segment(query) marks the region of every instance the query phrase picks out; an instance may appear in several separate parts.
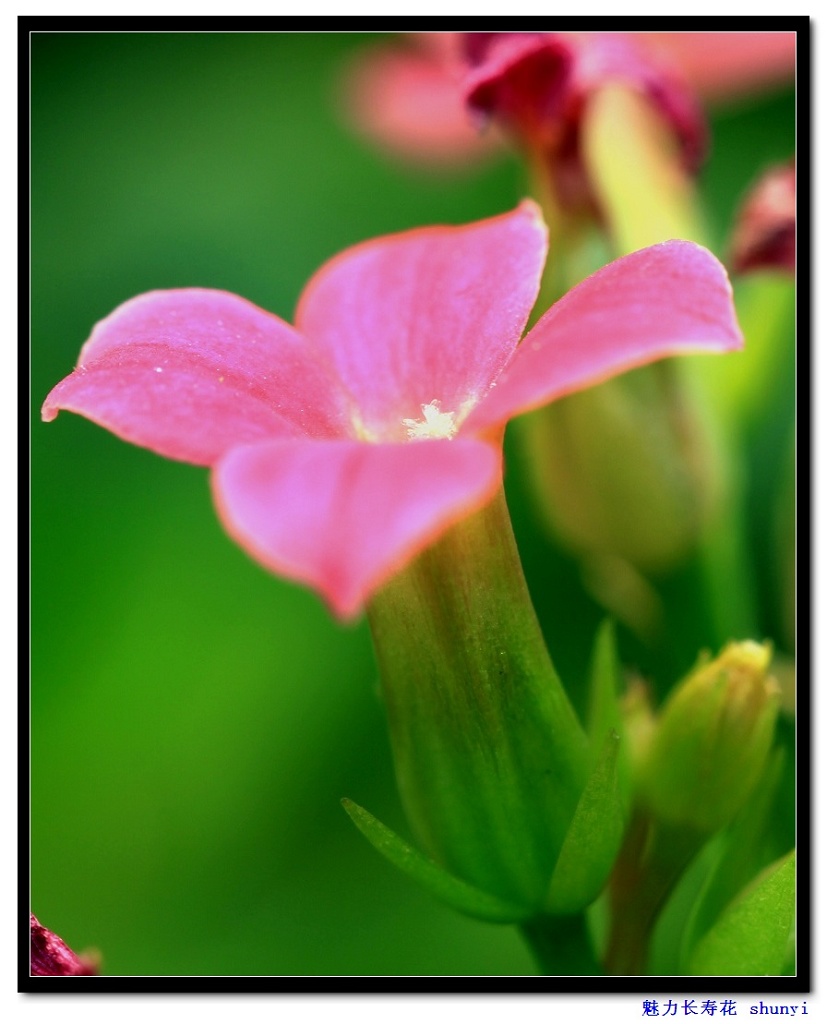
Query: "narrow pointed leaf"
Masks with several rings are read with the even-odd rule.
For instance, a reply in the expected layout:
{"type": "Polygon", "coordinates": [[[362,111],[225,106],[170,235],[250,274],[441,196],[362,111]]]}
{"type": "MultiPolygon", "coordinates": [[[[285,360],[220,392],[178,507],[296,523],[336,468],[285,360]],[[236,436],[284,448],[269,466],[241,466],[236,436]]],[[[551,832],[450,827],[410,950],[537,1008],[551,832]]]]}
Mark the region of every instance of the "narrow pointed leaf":
{"type": "Polygon", "coordinates": [[[459,912],[486,921],[498,923],[514,923],[531,917],[531,911],[484,892],[454,876],[410,845],[363,808],[345,798],[341,804],[359,829],[372,845],[395,866],[421,885],[436,898],[459,912]]]}
{"type": "Polygon", "coordinates": [[[617,733],[612,732],[607,739],[595,768],[584,789],[562,847],[551,881],[546,901],[546,910],[552,914],[571,914],[581,911],[591,904],[604,886],[622,841],[625,819],[623,804],[618,779],[618,758],[620,743],[617,733]]]}
{"type": "Polygon", "coordinates": [[[691,959],[690,970],[691,975],[718,976],[765,976],[780,975],[788,959],[788,943],[794,920],[795,904],[795,855],[792,851],[762,874],[726,909],[712,928],[698,944],[691,959]]]}

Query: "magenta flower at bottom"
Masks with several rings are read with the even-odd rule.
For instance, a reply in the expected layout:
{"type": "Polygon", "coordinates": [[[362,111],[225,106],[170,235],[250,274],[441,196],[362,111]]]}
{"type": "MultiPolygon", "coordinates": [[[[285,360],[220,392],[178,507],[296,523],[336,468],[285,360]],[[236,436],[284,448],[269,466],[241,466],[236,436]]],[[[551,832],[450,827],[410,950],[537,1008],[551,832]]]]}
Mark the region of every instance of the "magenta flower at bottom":
{"type": "Polygon", "coordinates": [[[463,227],[428,227],[365,242],[333,258],[314,275],[299,301],[295,327],[230,293],[199,289],[156,291],[129,300],[96,326],[74,371],[51,391],[42,409],[46,421],[64,409],[84,415],[123,438],[168,457],[212,467],[213,495],[224,527],[243,548],[268,569],[316,588],[340,617],[353,616],[376,589],[449,526],[489,501],[501,483],[501,429],[509,418],[640,364],[686,351],[724,351],[742,345],[725,270],[709,252],[690,242],[670,241],[629,255],[594,274],[557,302],[519,343],[537,294],[546,253],[546,231],[536,204],[526,200],[515,211],[463,227]]]}
{"type": "Polygon", "coordinates": [[[34,915],[30,913],[30,975],[35,976],[85,976],[98,974],[96,965],[90,958],[78,956],[66,945],[61,938],[44,927],[34,915]]]}

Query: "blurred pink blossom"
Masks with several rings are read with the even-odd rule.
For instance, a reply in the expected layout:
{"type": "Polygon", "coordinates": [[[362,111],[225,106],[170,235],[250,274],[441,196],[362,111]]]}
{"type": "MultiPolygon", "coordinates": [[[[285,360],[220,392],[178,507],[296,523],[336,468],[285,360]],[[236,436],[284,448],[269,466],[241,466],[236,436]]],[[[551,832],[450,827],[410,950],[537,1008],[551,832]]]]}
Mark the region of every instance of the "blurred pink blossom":
{"type": "Polygon", "coordinates": [[[407,162],[445,167],[465,165],[497,150],[500,141],[494,133],[482,131],[468,114],[460,86],[464,67],[457,33],[417,33],[401,37],[396,43],[381,42],[355,54],[344,73],[344,112],[349,122],[370,141],[407,162]]]}
{"type": "MultiPolygon", "coordinates": [[[[688,163],[696,165],[703,151],[703,128],[692,97],[715,103],[761,91],[793,79],[795,67],[796,32],[522,33],[443,33],[417,33],[373,46],[355,56],[345,76],[345,98],[351,122],[370,139],[397,156],[422,163],[461,164],[489,152],[498,141],[464,110],[466,99],[474,109],[486,109],[485,91],[490,89],[498,60],[504,72],[503,56],[514,65],[519,54],[525,67],[511,72],[532,81],[535,99],[539,85],[551,86],[546,109],[546,131],[550,130],[552,111],[564,117],[556,132],[570,131],[589,91],[610,80],[623,80],[647,93],[676,129],[688,163]]],[[[508,112],[513,127],[515,115],[526,121],[538,114],[535,109],[508,112]]]]}

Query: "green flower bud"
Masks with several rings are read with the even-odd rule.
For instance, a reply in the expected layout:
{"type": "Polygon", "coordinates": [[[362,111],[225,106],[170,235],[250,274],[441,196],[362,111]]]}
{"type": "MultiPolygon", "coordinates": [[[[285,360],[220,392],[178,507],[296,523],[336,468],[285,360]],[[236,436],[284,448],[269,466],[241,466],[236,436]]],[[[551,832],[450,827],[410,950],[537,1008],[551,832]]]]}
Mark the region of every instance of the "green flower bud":
{"type": "Polygon", "coordinates": [[[772,653],[770,645],[746,641],[729,644],[715,660],[702,661],[674,691],[662,710],[641,759],[638,780],[641,800],[655,818],[672,825],[684,826],[711,833],[728,823],[745,804],[762,772],[771,746],[780,698],[778,683],[767,673],[772,653]]]}
{"type": "Polygon", "coordinates": [[[717,503],[720,490],[719,469],[704,424],[671,365],[661,364],[642,368],[578,394],[567,397],[530,416],[524,428],[537,490],[551,529],[561,541],[582,557],[622,559],[644,574],[663,572],[687,558],[717,503]]]}

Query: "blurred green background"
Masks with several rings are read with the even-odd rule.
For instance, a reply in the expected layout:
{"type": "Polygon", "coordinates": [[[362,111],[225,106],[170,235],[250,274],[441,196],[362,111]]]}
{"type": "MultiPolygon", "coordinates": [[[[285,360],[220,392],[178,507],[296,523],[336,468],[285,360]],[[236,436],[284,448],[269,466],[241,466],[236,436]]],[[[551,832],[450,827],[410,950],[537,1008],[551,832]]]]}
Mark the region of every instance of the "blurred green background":
{"type": "MultiPolygon", "coordinates": [[[[347,795],[407,835],[395,792],[368,630],[334,623],[316,596],[265,573],[225,537],[212,510],[206,470],[165,461],[65,412],[49,426],[40,423],[39,406],[50,388],[71,370],[92,325],[125,299],[148,289],[197,285],[232,290],[290,321],[301,287],[325,259],[361,239],[428,223],[469,221],[509,209],[522,194],[520,165],[510,156],[455,174],[428,173],[391,161],[357,138],[341,115],[341,68],[367,38],[358,34],[39,33],[32,35],[32,581],[31,796],[32,909],[74,948],[98,947],[110,975],[514,975],[535,970],[514,929],[465,921],[418,891],[370,849],[338,804],[347,795]]],[[[526,506],[520,458],[509,443],[507,487],[527,571],[555,660],[578,705],[599,609],[584,593],[576,565],[544,539],[526,506]]],[[[726,237],[743,192],[764,166],[791,156],[795,139],[792,90],[716,114],[712,153],[701,180],[718,243],[726,237]]],[[[631,657],[642,658],[629,638],[621,638],[631,657]]]]}

